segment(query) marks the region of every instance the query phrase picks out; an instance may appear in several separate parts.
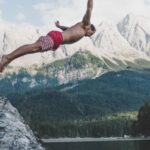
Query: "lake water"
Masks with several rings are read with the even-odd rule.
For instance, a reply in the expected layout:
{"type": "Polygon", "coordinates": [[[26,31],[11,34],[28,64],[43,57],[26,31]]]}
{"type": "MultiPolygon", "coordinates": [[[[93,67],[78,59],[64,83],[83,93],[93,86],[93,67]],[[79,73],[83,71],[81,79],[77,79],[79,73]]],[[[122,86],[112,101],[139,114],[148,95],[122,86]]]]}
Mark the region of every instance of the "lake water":
{"type": "Polygon", "coordinates": [[[53,144],[53,142],[45,144],[44,143],[44,147],[47,149],[45,150],[150,150],[150,140],[142,140],[130,141],[126,140],[124,141],[107,141],[85,142],[54,142],[53,144]]]}

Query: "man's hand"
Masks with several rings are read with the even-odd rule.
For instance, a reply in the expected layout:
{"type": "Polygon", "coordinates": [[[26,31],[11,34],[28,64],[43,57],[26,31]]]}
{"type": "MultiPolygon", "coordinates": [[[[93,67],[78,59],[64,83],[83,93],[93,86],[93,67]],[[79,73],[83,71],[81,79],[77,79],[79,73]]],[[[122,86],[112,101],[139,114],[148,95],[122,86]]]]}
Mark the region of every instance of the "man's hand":
{"type": "Polygon", "coordinates": [[[59,21],[56,21],[55,23],[56,27],[57,27],[64,31],[68,29],[69,28],[65,26],[61,26],[59,21]]]}
{"type": "Polygon", "coordinates": [[[55,22],[56,27],[59,27],[60,26],[60,22],[58,21],[55,22]]]}

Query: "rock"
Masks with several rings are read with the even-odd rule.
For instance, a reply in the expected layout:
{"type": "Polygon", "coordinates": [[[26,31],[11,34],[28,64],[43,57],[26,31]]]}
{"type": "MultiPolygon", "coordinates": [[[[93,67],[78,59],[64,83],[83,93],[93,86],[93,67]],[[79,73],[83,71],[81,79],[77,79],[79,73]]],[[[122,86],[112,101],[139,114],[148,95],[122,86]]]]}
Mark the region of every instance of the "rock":
{"type": "Polygon", "coordinates": [[[45,150],[41,146],[37,141],[33,133],[29,127],[30,126],[26,125],[23,119],[16,109],[11,105],[8,99],[4,97],[0,97],[0,150],[45,150]]]}

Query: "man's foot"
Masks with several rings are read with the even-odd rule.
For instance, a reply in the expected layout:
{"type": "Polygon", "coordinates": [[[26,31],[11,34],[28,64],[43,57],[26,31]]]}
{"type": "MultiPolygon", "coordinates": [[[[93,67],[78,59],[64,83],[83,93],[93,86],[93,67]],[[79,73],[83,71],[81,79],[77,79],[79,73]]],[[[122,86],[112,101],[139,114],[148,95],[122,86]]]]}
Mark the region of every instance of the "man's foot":
{"type": "Polygon", "coordinates": [[[9,62],[9,60],[6,55],[0,55],[0,72],[3,72],[4,68],[9,62]]]}

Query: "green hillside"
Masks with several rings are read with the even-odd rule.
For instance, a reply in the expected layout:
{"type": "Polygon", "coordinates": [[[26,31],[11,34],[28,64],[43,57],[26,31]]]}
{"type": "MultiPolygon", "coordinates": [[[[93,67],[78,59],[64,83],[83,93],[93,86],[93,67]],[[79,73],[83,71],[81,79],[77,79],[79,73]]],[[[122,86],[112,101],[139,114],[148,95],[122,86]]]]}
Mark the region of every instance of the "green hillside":
{"type": "MultiPolygon", "coordinates": [[[[34,130],[37,130],[43,135],[47,129],[54,125],[56,129],[60,130],[61,128],[60,121],[67,125],[66,123],[71,121],[71,125],[75,120],[80,120],[98,118],[111,114],[123,112],[128,112],[137,111],[146,101],[150,100],[150,78],[149,73],[138,72],[128,71],[123,71],[119,72],[111,72],[104,75],[95,79],[85,80],[74,83],[59,86],[40,89],[34,88],[25,93],[18,93],[6,95],[11,99],[13,104],[17,107],[26,120],[34,130]],[[41,127],[42,127],[44,131],[40,131],[41,127]]],[[[50,131],[50,136],[54,135],[50,131]]],[[[129,122],[130,126],[131,128],[131,122],[129,122]]],[[[60,133],[55,135],[62,135],[60,133]]],[[[62,134],[64,137],[65,133],[62,134]]]]}
{"type": "Polygon", "coordinates": [[[112,131],[104,132],[101,136],[121,135],[131,133],[132,125],[135,119],[121,119],[117,117],[110,121],[106,116],[115,116],[121,113],[132,112],[137,111],[146,101],[150,100],[150,73],[148,67],[150,62],[138,60],[134,63],[127,62],[126,66],[122,61],[115,59],[113,60],[117,62],[117,64],[105,58],[100,59],[88,52],[78,52],[71,57],[62,60],[58,60],[48,65],[44,65],[40,68],[36,68],[37,74],[31,74],[28,70],[21,68],[19,73],[7,73],[3,78],[1,75],[0,84],[0,96],[5,96],[9,98],[14,106],[18,109],[25,119],[28,124],[42,136],[94,136],[100,136],[100,134],[96,134],[96,128],[98,131],[107,130],[106,126],[110,123],[113,127],[112,131]],[[67,84],[60,84],[59,74],[66,76],[72,75],[73,77],[76,71],[84,75],[84,80],[82,80],[77,76],[74,78],[70,78],[70,82],[67,84]],[[100,68],[109,72],[96,78],[95,77],[100,68]],[[118,71],[127,68],[134,71],[125,70],[123,71],[118,71]],[[120,128],[119,133],[115,129],[120,128]],[[67,128],[71,128],[68,134],[67,128]],[[107,118],[102,121],[103,116],[107,118]],[[123,126],[124,122],[128,126],[123,126]],[[83,127],[87,127],[84,131],[83,127]],[[99,124],[98,128],[95,127],[99,124]],[[80,124],[76,124],[77,121],[80,124]]]}

